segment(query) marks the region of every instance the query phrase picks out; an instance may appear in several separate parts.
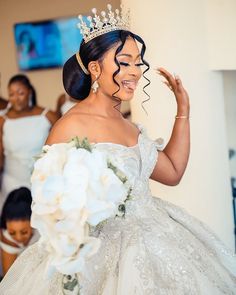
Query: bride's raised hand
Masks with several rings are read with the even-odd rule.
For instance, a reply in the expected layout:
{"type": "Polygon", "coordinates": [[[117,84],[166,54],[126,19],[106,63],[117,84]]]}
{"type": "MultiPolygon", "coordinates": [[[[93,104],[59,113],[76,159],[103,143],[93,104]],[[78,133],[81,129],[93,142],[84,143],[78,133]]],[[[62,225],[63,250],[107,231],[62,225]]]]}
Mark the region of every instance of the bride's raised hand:
{"type": "MultiPolygon", "coordinates": [[[[181,79],[176,75],[171,75],[168,71],[163,68],[157,68],[156,70],[158,74],[165,78],[165,81],[162,82],[167,85],[170,90],[174,93],[176,100],[178,109],[178,113],[183,111],[188,112],[189,112],[189,97],[187,92],[183,87],[181,79]]],[[[188,115],[188,113],[187,113],[183,115],[188,115]]],[[[179,114],[182,115],[184,114],[179,114]]]]}

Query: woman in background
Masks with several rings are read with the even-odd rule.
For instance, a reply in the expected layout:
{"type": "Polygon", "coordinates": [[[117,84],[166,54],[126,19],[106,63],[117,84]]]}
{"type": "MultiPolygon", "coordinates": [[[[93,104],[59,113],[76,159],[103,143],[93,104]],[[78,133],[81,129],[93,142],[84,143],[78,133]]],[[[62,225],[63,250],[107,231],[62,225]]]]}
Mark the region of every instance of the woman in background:
{"type": "Polygon", "coordinates": [[[7,112],[10,107],[10,103],[5,100],[4,98],[0,97],[0,115],[3,115],[7,112]]]}
{"type": "Polygon", "coordinates": [[[8,103],[4,98],[0,97],[0,110],[2,110],[6,108],[8,104],[8,103]]]}
{"type": "Polygon", "coordinates": [[[2,180],[0,202],[0,209],[8,194],[13,190],[22,186],[30,188],[30,177],[33,166],[35,156],[39,154],[51,128],[57,119],[56,114],[44,108],[37,106],[36,99],[36,93],[28,78],[24,75],[15,75],[10,80],[8,85],[10,108],[5,115],[0,116],[0,168],[2,171],[2,180]]]}
{"type": "Polygon", "coordinates": [[[31,245],[38,240],[38,232],[32,229],[30,223],[31,211],[31,207],[32,199],[30,190],[24,187],[22,187],[11,192],[8,196],[3,206],[1,217],[1,236],[0,243],[2,263],[3,275],[5,275],[8,270],[11,266],[19,254],[23,252],[27,246],[31,245]]]}

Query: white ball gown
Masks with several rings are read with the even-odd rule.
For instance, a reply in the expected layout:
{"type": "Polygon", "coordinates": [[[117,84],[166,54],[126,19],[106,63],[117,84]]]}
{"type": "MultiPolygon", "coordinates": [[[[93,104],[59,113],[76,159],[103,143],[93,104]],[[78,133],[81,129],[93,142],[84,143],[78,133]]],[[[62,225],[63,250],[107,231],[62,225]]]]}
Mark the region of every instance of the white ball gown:
{"type": "MultiPolygon", "coordinates": [[[[126,203],[126,215],[124,219],[111,219],[103,226],[98,228],[93,234],[100,237],[102,243],[98,252],[87,261],[86,270],[80,278],[80,295],[152,295],[215,295],[226,294],[231,295],[236,294],[236,258],[210,230],[203,223],[191,216],[182,209],[176,206],[151,195],[149,187],[149,178],[158,158],[157,144],[146,136],[145,132],[141,130],[137,146],[127,147],[122,145],[110,143],[99,143],[94,146],[98,149],[105,150],[109,153],[115,154],[117,158],[125,164],[126,174],[131,182],[133,189],[132,193],[133,199],[126,203]]],[[[56,273],[50,280],[45,278],[46,252],[36,243],[28,249],[19,257],[0,284],[0,294],[5,295],[62,295],[62,274],[56,273]]]]}

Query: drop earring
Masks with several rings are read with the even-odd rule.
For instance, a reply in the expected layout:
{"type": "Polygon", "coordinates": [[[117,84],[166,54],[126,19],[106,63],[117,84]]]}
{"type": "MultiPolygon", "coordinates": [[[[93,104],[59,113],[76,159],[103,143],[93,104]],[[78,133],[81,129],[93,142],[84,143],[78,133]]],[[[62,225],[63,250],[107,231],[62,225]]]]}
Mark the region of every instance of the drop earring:
{"type": "Polygon", "coordinates": [[[28,105],[31,109],[33,106],[32,97],[32,93],[30,93],[28,99],[28,105]]]}
{"type": "Polygon", "coordinates": [[[97,81],[97,75],[96,77],[95,75],[96,79],[92,84],[91,88],[92,88],[93,93],[96,93],[99,87],[99,83],[97,81]]]}

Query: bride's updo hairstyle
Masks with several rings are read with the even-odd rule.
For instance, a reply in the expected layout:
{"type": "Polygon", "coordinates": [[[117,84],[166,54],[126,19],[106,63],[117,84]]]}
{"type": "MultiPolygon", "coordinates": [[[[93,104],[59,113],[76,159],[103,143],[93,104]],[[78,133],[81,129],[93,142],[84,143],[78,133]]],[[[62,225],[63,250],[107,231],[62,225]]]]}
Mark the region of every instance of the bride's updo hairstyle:
{"type": "MultiPolygon", "coordinates": [[[[118,88],[117,92],[119,91],[119,87],[118,83],[114,79],[117,74],[120,70],[119,64],[116,58],[116,56],[122,49],[124,45],[127,38],[132,38],[137,41],[141,44],[141,58],[143,63],[147,67],[143,73],[144,74],[149,68],[149,64],[143,59],[146,48],[145,44],[141,37],[129,31],[123,30],[116,30],[104,34],[97,37],[93,39],[86,43],[83,40],[80,46],[79,54],[83,65],[88,71],[88,64],[92,61],[98,61],[101,63],[106,52],[118,44],[120,44],[117,49],[115,55],[114,60],[118,67],[118,68],[113,74],[113,80],[115,84],[117,84],[118,88]]],[[[75,99],[82,100],[86,98],[89,94],[91,86],[91,75],[84,72],[78,62],[76,54],[70,57],[64,65],[63,70],[63,81],[64,87],[69,96],[75,99]]]]}

